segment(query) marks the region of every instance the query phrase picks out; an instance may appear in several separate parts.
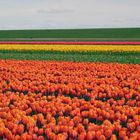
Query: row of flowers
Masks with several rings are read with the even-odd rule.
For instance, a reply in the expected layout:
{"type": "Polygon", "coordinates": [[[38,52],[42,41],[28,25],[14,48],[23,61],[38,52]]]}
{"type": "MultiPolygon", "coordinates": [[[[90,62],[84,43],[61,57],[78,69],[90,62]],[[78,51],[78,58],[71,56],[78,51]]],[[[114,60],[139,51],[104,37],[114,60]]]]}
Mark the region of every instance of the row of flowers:
{"type": "Polygon", "coordinates": [[[46,139],[53,140],[72,140],[76,139],[81,140],[104,140],[108,139],[115,140],[119,139],[122,140],[140,140],[140,64],[132,65],[134,64],[122,64],[112,63],[108,64],[98,63],[82,63],[66,62],[44,61],[22,61],[0,60],[0,127],[0,138],[10,140],[42,140],[46,139]]]}
{"type": "Polygon", "coordinates": [[[0,44],[0,50],[32,50],[39,51],[37,50],[48,51],[61,51],[65,52],[69,51],[84,52],[88,52],[103,51],[120,52],[127,52],[125,51],[132,52],[140,52],[140,45],[63,45],[53,44],[55,45],[51,44],[52,45],[47,44],[41,45],[42,44],[37,45],[36,43],[36,45],[30,44],[0,44]]]}

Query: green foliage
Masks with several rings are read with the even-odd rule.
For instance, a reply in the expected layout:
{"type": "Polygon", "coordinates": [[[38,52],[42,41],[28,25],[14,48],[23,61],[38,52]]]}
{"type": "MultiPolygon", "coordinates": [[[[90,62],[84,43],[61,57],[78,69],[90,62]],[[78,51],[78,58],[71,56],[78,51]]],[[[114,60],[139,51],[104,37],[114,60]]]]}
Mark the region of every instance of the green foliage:
{"type": "Polygon", "coordinates": [[[110,62],[127,63],[140,63],[140,52],[64,52],[46,51],[0,51],[0,59],[8,59],[25,60],[49,60],[66,61],[83,62],[110,62]]]}
{"type": "Polygon", "coordinates": [[[61,38],[65,40],[65,39],[70,38],[74,40],[77,38],[81,38],[83,40],[87,39],[98,40],[102,40],[100,41],[107,40],[140,40],[140,28],[112,28],[108,29],[62,29],[38,30],[0,30],[0,39],[7,39],[7,40],[11,38],[16,39],[17,39],[21,38],[26,40],[26,39],[41,38],[38,40],[50,38],[51,39],[56,38],[60,39],[61,38]]]}

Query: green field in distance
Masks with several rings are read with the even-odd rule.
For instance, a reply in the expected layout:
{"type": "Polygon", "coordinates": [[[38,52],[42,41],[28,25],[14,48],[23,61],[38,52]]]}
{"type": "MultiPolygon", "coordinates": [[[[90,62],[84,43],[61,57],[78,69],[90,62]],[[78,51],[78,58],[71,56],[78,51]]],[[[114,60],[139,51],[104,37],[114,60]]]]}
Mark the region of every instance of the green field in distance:
{"type": "Polygon", "coordinates": [[[130,40],[128,41],[135,40],[140,40],[140,28],[105,28],[103,29],[53,29],[43,30],[45,29],[39,30],[0,30],[0,40],[36,40],[34,41],[43,40],[82,40],[95,40],[100,41],[113,40],[130,40]]]}

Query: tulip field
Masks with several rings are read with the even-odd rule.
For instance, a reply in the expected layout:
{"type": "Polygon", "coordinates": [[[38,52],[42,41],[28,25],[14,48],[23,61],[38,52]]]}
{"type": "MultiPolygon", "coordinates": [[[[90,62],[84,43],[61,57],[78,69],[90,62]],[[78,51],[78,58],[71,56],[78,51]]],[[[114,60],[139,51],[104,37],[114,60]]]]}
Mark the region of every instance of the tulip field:
{"type": "Polygon", "coordinates": [[[0,59],[7,59],[28,60],[56,60],[61,61],[92,62],[108,62],[129,63],[134,63],[136,64],[140,62],[140,41],[110,41],[112,42],[106,41],[77,41],[66,41],[50,41],[52,42],[46,41],[0,41],[0,59]]]}
{"type": "Polygon", "coordinates": [[[0,138],[10,140],[42,140],[46,139],[53,140],[77,140],[107,140],[105,139],[116,140],[118,139],[123,140],[140,140],[140,65],[138,64],[101,63],[77,62],[64,62],[50,61],[4,60],[0,60],[0,127],[0,138]]]}
{"type": "Polygon", "coordinates": [[[140,140],[140,42],[136,41],[101,42],[97,41],[91,42],[53,42],[45,41],[40,42],[0,41],[0,140],[140,140]]]}
{"type": "Polygon", "coordinates": [[[115,51],[122,52],[126,51],[133,52],[140,52],[140,45],[66,45],[68,44],[63,45],[55,44],[51,45],[49,44],[45,45],[44,43],[44,45],[40,44],[36,45],[28,44],[1,44],[0,46],[0,50],[17,50],[34,51],[53,51],[68,52],[72,51],[81,52],[87,52],[102,51],[106,52],[109,51],[117,52],[115,51]]]}

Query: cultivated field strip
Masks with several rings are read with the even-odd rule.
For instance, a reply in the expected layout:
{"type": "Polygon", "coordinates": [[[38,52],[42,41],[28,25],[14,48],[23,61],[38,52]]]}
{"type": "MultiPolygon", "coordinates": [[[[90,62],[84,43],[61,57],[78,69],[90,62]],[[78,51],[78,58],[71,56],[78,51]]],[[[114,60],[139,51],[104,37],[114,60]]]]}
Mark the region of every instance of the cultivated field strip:
{"type": "Polygon", "coordinates": [[[0,50],[31,50],[38,51],[42,50],[45,51],[60,51],[65,52],[69,51],[86,52],[103,51],[122,52],[140,52],[140,45],[60,45],[56,44],[52,45],[44,45],[46,44],[42,45],[38,44],[39,45],[23,44],[0,44],[0,50]]]}
{"type": "Polygon", "coordinates": [[[0,139],[7,140],[107,140],[140,140],[140,65],[112,63],[83,63],[47,61],[26,61],[0,60],[0,139]]]}

